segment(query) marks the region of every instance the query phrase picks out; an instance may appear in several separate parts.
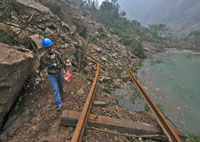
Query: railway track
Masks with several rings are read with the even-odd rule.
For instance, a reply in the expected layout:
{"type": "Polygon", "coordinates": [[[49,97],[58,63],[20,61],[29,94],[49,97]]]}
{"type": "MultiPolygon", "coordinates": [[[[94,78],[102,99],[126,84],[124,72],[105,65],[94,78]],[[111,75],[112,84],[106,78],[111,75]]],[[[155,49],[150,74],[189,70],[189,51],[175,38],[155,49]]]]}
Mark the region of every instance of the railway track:
{"type": "Polygon", "coordinates": [[[91,62],[93,62],[97,65],[97,69],[95,77],[91,88],[85,104],[84,105],[83,109],[78,122],[71,141],[74,142],[80,142],[82,139],[83,134],[86,126],[88,117],[92,103],[96,89],[97,84],[100,71],[100,67],[98,62],[94,61],[91,62]]]}
{"type": "Polygon", "coordinates": [[[133,73],[131,71],[131,67],[130,69],[129,67],[128,72],[133,82],[137,88],[141,95],[144,99],[152,112],[154,115],[157,121],[170,142],[181,142],[181,140],[178,136],[175,131],[170,125],[166,119],[157,107],[149,96],[137,80],[133,73]]]}
{"type": "MultiPolygon", "coordinates": [[[[162,129],[164,133],[167,137],[169,142],[181,142],[181,140],[174,129],[172,128],[166,119],[159,110],[140,84],[135,77],[130,68],[128,70],[130,77],[137,88],[141,95],[144,99],[152,112],[154,115],[157,121],[162,129]]],[[[88,96],[84,105],[83,109],[81,113],[77,124],[72,138],[71,141],[72,142],[81,142],[83,137],[84,131],[87,126],[87,123],[90,112],[91,107],[92,103],[95,93],[97,85],[98,79],[100,72],[100,68],[99,63],[93,60],[92,62],[96,64],[97,65],[97,69],[95,77],[91,88],[88,96]]]]}

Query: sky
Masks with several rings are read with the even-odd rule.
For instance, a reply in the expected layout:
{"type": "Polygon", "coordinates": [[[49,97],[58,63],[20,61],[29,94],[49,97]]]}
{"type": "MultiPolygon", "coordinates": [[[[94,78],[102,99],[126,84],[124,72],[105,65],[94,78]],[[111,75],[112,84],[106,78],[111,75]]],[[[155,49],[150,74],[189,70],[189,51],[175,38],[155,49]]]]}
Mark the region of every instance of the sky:
{"type": "Polygon", "coordinates": [[[101,5],[101,3],[105,0],[99,0],[99,5],[101,5]]]}
{"type": "Polygon", "coordinates": [[[150,13],[160,5],[163,0],[118,0],[118,2],[120,6],[121,9],[126,11],[127,15],[128,18],[131,19],[135,19],[140,22],[143,23],[147,22],[146,21],[145,17],[149,17],[147,15],[150,13]]]}

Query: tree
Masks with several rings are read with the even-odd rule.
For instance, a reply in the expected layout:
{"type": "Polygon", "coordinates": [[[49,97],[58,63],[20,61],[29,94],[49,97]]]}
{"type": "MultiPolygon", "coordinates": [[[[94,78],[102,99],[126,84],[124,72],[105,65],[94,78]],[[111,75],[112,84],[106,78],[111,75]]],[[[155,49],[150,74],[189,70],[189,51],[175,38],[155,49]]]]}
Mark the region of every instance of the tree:
{"type": "Polygon", "coordinates": [[[100,12],[99,10],[100,14],[99,17],[100,19],[103,23],[111,25],[113,22],[119,18],[119,10],[117,6],[112,3],[104,1],[100,7],[100,12]]]}
{"type": "Polygon", "coordinates": [[[117,3],[117,0],[111,0],[112,3],[115,4],[117,3]]]}
{"type": "Polygon", "coordinates": [[[109,0],[105,0],[100,7],[100,9],[96,9],[94,10],[95,5],[94,3],[95,1],[93,0],[93,3],[88,7],[87,5],[87,9],[93,14],[97,21],[102,23],[112,28],[114,33],[119,35],[121,38],[120,42],[127,46],[129,46],[133,53],[134,51],[135,55],[141,58],[143,58],[145,57],[144,50],[142,46],[142,42],[138,39],[138,36],[137,37],[135,35],[142,35],[143,33],[142,28],[140,23],[135,20],[130,21],[124,16],[126,16],[126,12],[124,11],[119,11],[119,6],[117,2],[117,0],[111,0],[111,3],[109,0]]]}
{"type": "Polygon", "coordinates": [[[126,16],[126,12],[125,11],[121,11],[120,14],[121,17],[125,17],[126,16]]]}
{"type": "Polygon", "coordinates": [[[165,37],[170,35],[169,31],[169,27],[167,25],[163,24],[150,24],[149,27],[150,32],[152,33],[154,37],[165,37]]]}

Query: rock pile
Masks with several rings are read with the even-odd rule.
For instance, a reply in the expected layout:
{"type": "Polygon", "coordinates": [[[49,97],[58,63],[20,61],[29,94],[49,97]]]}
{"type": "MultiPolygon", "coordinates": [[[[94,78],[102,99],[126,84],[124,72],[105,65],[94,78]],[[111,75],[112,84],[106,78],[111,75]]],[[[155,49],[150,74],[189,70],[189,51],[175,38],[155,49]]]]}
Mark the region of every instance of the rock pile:
{"type": "MultiPolygon", "coordinates": [[[[117,102],[109,93],[114,89],[121,86],[123,82],[129,79],[127,69],[135,64],[140,60],[133,54],[129,48],[124,46],[119,43],[119,37],[111,33],[109,29],[102,24],[98,23],[91,18],[90,14],[72,3],[71,0],[53,0],[49,1],[43,0],[2,0],[0,3],[3,3],[4,9],[0,9],[0,17],[6,13],[6,8],[10,10],[7,17],[3,17],[4,21],[0,21],[0,35],[5,35],[3,40],[0,36],[0,41],[5,43],[18,45],[24,47],[33,51],[37,58],[35,65],[33,66],[34,59],[31,59],[27,66],[19,66],[17,72],[23,72],[23,76],[22,81],[26,77],[32,68],[32,67],[36,68],[38,65],[39,58],[42,53],[41,42],[41,38],[46,37],[51,38],[54,44],[54,48],[63,53],[64,57],[75,58],[81,68],[81,72],[86,74],[75,74],[74,81],[67,85],[67,90],[72,90],[63,99],[65,109],[73,109],[81,111],[87,95],[89,91],[96,69],[96,65],[88,62],[85,60],[88,58],[97,60],[100,64],[101,72],[98,87],[99,100],[107,100],[105,108],[95,108],[93,112],[99,112],[98,111],[107,116],[113,116],[121,118],[123,116],[126,118],[133,118],[132,115],[125,117],[125,114],[129,115],[128,111],[118,106],[117,102]]],[[[45,74],[46,79],[39,88],[25,94],[24,101],[20,101],[23,105],[17,109],[20,114],[15,114],[9,119],[5,128],[8,132],[3,133],[4,140],[13,139],[17,141],[29,141],[36,138],[39,140],[40,136],[51,136],[58,133],[57,128],[59,115],[54,111],[55,107],[53,101],[53,97],[50,86],[48,83],[47,74],[45,74]]],[[[20,50],[24,51],[26,49],[22,48],[20,50]]],[[[68,136],[72,135],[71,131],[68,136]]],[[[64,140],[66,134],[65,134],[62,141],[64,140]]],[[[19,93],[16,91],[15,95],[19,93]]]]}
{"type": "MultiPolygon", "coordinates": [[[[17,37],[18,41],[22,41],[20,43],[24,45],[28,48],[37,52],[41,47],[41,39],[44,37],[48,37],[52,39],[55,44],[54,45],[66,56],[71,56],[75,54],[77,59],[80,65],[86,73],[90,74],[96,69],[94,65],[86,63],[83,57],[87,57],[89,56],[98,61],[101,65],[101,75],[104,80],[102,80],[102,83],[109,88],[113,88],[118,87],[121,82],[123,82],[123,78],[128,76],[127,72],[127,68],[132,66],[138,62],[138,58],[132,53],[130,49],[120,44],[118,36],[111,34],[109,29],[102,24],[98,23],[91,18],[90,14],[79,7],[75,5],[69,0],[48,1],[42,0],[33,1],[29,0],[18,0],[10,2],[14,10],[11,13],[10,21],[12,21],[10,28],[15,28],[13,31],[17,37]],[[94,40],[88,45],[89,41],[94,37],[102,33],[104,33],[104,36],[94,40]],[[17,27],[21,27],[22,22],[24,26],[23,30],[22,28],[16,28],[17,27]],[[83,58],[78,58],[77,56],[81,57],[83,58]]],[[[8,20],[3,22],[8,23],[8,20]]]]}

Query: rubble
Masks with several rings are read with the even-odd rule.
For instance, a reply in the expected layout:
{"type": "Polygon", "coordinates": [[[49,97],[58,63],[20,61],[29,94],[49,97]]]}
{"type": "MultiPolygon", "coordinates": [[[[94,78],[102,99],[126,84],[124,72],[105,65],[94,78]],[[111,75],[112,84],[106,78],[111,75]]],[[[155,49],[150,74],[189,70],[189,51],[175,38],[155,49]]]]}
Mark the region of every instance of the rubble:
{"type": "Polygon", "coordinates": [[[34,44],[36,45],[37,49],[41,49],[42,47],[42,37],[37,34],[33,34],[35,35],[30,35],[29,37],[34,44]]]}
{"type": "MultiPolygon", "coordinates": [[[[37,60],[35,64],[29,63],[26,70],[20,70],[24,72],[23,80],[29,73],[33,66],[35,70],[39,63],[39,59],[42,53],[41,40],[43,37],[47,37],[51,38],[54,44],[54,48],[63,54],[65,58],[72,58],[76,61],[78,61],[84,74],[72,73],[74,77],[71,82],[66,85],[68,91],[67,95],[63,96],[62,97],[64,104],[64,109],[70,109],[78,111],[81,111],[90,88],[93,77],[96,70],[96,65],[90,63],[85,60],[86,57],[91,59],[97,60],[100,64],[102,80],[98,85],[101,89],[97,91],[97,97],[98,101],[104,101],[107,106],[100,108],[96,107],[92,108],[92,112],[114,117],[119,118],[139,120],[143,120],[143,116],[137,116],[119,106],[115,98],[105,92],[110,92],[121,85],[124,77],[127,77],[123,71],[139,62],[139,60],[128,47],[124,46],[119,43],[119,37],[110,33],[110,30],[102,24],[98,23],[92,19],[89,13],[77,6],[73,4],[71,0],[53,0],[49,1],[43,0],[16,0],[11,2],[12,6],[12,10],[10,11],[11,17],[5,23],[12,21],[12,25],[16,25],[19,32],[15,32],[15,37],[7,36],[13,40],[13,44],[18,44],[35,52],[37,56],[37,60]],[[105,35],[92,42],[87,46],[89,40],[102,33],[105,33],[105,35]],[[117,73],[117,71],[119,64],[121,74],[117,73]],[[90,78],[87,81],[86,78],[90,78]]],[[[61,136],[60,140],[66,139],[65,131],[69,141],[72,135],[73,128],[68,128],[64,131],[59,132],[57,127],[59,115],[53,110],[55,109],[52,92],[47,78],[47,74],[44,73],[44,79],[35,78],[37,88],[29,93],[26,92],[21,102],[23,107],[17,106],[16,110],[13,114],[19,116],[16,120],[16,126],[13,130],[11,123],[8,128],[4,128],[5,131],[2,136],[4,140],[23,141],[27,141],[54,140],[55,136],[61,136]],[[18,120],[19,119],[23,122],[19,127],[18,120]]],[[[14,26],[0,24],[0,32],[5,33],[13,29],[14,26]]],[[[87,135],[93,138],[92,132],[87,135]]],[[[18,70],[23,69],[25,67],[19,67],[18,70]]],[[[106,135],[106,139],[110,137],[110,135],[106,135]]],[[[100,139],[101,134],[97,134],[100,139]]],[[[14,95],[18,95],[17,91],[14,95]]],[[[125,140],[124,136],[121,140],[125,140]]],[[[150,118],[149,124],[152,120],[150,118]]],[[[13,115],[11,115],[11,120],[13,115]]]]}

